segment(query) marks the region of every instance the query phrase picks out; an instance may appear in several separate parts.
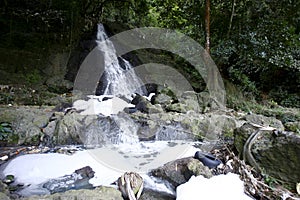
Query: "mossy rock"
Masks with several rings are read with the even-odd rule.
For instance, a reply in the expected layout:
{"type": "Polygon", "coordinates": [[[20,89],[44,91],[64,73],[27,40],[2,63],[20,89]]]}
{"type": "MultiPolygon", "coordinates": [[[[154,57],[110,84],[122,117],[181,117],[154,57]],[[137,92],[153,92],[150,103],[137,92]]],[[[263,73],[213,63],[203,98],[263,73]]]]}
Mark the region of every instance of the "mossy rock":
{"type": "MultiPolygon", "coordinates": [[[[295,184],[300,180],[300,170],[299,172],[300,164],[299,156],[300,154],[300,135],[293,132],[277,131],[278,132],[266,131],[260,132],[260,136],[254,143],[251,149],[251,152],[253,156],[260,168],[265,173],[281,182],[289,188],[294,188],[295,184]]],[[[246,141],[249,136],[257,130],[257,128],[248,123],[246,123],[241,127],[235,130],[235,137],[234,144],[239,153],[243,155],[243,148],[246,141]]]]}

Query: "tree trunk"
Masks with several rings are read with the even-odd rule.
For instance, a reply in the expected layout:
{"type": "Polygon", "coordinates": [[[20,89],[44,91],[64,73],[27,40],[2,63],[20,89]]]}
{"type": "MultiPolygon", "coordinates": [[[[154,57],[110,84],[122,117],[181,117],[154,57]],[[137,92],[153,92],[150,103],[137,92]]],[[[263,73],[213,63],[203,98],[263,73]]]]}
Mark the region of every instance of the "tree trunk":
{"type": "Polygon", "coordinates": [[[210,0],[206,0],[205,11],[205,28],[206,38],[205,49],[209,55],[210,53],[210,0]]]}
{"type": "Polygon", "coordinates": [[[235,10],[236,0],[233,0],[232,6],[232,10],[229,24],[227,36],[229,38],[232,25],[234,14],[235,16],[235,10]]]}

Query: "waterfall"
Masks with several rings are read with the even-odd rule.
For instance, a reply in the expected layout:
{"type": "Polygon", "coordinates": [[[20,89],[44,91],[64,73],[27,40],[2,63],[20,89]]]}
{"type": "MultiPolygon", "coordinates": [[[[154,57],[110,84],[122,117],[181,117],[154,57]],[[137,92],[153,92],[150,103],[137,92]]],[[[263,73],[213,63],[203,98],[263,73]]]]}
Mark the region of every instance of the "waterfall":
{"type": "Polygon", "coordinates": [[[134,93],[138,93],[142,95],[145,93],[141,87],[143,84],[140,79],[136,75],[132,65],[128,61],[121,57],[118,58],[116,52],[114,45],[109,38],[106,33],[103,25],[98,23],[97,41],[96,39],[98,49],[103,52],[105,61],[105,65],[104,80],[99,82],[102,84],[100,93],[107,95],[122,96],[130,97],[134,93]]]}

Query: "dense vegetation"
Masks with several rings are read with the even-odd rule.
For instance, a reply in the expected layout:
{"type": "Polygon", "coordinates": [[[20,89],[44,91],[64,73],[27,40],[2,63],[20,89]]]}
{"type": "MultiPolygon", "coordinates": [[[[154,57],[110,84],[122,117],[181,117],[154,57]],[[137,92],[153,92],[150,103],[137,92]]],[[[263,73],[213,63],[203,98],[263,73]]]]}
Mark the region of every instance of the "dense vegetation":
{"type": "MultiPolygon", "coordinates": [[[[1,57],[0,70],[8,70],[17,73],[25,73],[30,78],[33,73],[42,74],[45,63],[44,57],[55,51],[70,51],[78,46],[80,39],[93,30],[98,22],[123,24],[127,29],[135,27],[152,26],[165,27],[178,30],[190,36],[204,46],[205,42],[205,0],[127,0],[123,1],[117,0],[66,0],[62,1],[54,0],[30,0],[26,1],[18,0],[14,1],[5,0],[0,2],[1,9],[0,22],[1,27],[0,34],[2,39],[0,43],[0,49],[1,57]],[[11,59],[10,54],[18,54],[16,59],[11,59]]],[[[296,0],[235,0],[229,1],[211,0],[211,54],[224,77],[240,87],[243,92],[251,95],[255,95],[257,99],[268,99],[285,106],[300,106],[300,2],[296,0]]]]}

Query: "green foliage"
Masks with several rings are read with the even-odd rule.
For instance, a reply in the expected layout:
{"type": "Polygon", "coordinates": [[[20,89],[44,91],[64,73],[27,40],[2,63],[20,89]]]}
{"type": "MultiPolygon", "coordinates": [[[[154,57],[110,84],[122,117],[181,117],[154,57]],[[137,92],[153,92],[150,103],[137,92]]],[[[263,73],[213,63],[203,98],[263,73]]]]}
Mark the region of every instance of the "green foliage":
{"type": "Polygon", "coordinates": [[[8,123],[3,122],[1,123],[0,124],[0,140],[6,140],[9,138],[9,134],[10,136],[13,132],[10,124],[8,123]]]}
{"type": "MultiPolygon", "coordinates": [[[[296,93],[300,88],[300,83],[299,79],[300,73],[300,62],[299,51],[300,47],[299,32],[299,26],[298,24],[300,16],[299,9],[300,3],[293,1],[254,1],[247,0],[243,1],[237,1],[233,20],[232,29],[229,36],[224,38],[224,34],[215,29],[214,37],[216,42],[213,44],[212,51],[213,55],[223,74],[227,76],[232,81],[241,85],[243,90],[258,94],[258,89],[267,92],[281,88],[286,93],[296,93]]],[[[223,10],[216,10],[218,14],[217,24],[227,25],[223,19],[228,19],[228,13],[232,9],[225,4],[220,4],[223,10]]],[[[283,105],[288,106],[296,106],[296,101],[299,97],[299,94],[295,94],[291,99],[286,102],[281,100],[287,96],[280,99],[271,96],[274,100],[283,105]]]]}
{"type": "Polygon", "coordinates": [[[264,176],[264,180],[267,185],[271,187],[273,187],[278,184],[278,181],[273,177],[266,174],[264,176]]]}
{"type": "Polygon", "coordinates": [[[41,76],[38,70],[34,69],[36,70],[34,70],[30,73],[28,73],[25,77],[26,81],[31,84],[35,84],[39,82],[40,82],[41,78],[41,76]]]}
{"type": "MultiPolygon", "coordinates": [[[[1,2],[0,24],[2,28],[0,32],[1,39],[0,50],[4,54],[1,58],[6,62],[2,65],[11,66],[8,70],[24,73],[27,71],[24,66],[31,66],[33,70],[44,65],[45,58],[51,49],[62,48],[69,50],[77,44],[81,36],[88,32],[93,32],[97,23],[116,22],[130,28],[148,26],[155,26],[174,29],[186,34],[204,46],[205,38],[204,22],[205,6],[205,1],[185,0],[126,0],[122,1],[112,0],[54,0],[50,1],[42,0],[32,0],[24,1],[18,0],[1,2]],[[10,49],[7,54],[15,54],[17,49],[18,59],[6,59],[6,49],[10,49]],[[24,62],[25,58],[32,62],[24,62]]],[[[233,1],[213,0],[211,4],[211,53],[223,76],[236,84],[240,85],[243,92],[257,95],[261,92],[270,93],[269,98],[282,105],[294,107],[299,107],[300,75],[300,1],[290,0],[247,0],[233,1]],[[273,92],[281,90],[282,96],[273,92]]],[[[191,75],[192,85],[197,88],[199,76],[194,69],[184,64],[174,56],[174,60],[181,69],[191,75]]],[[[36,84],[40,78],[37,72],[30,69],[25,81],[36,84]]]]}
{"type": "Polygon", "coordinates": [[[0,145],[2,146],[13,145],[17,144],[19,138],[17,134],[13,131],[10,123],[2,122],[0,124],[0,145]]]}

